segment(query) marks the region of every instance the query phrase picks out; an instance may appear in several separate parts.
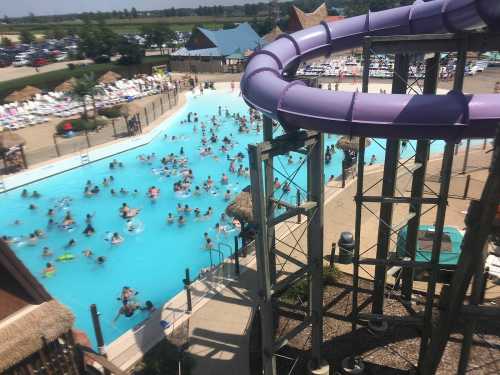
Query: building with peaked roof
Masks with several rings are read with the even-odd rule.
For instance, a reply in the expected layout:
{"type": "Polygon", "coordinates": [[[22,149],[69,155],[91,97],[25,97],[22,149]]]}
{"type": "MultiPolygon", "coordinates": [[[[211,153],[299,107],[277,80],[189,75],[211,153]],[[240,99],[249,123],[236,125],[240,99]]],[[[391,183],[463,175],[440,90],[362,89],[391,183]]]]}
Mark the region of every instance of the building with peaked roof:
{"type": "Polygon", "coordinates": [[[270,32],[265,35],[264,35],[262,39],[264,40],[266,44],[271,43],[276,40],[279,36],[283,34],[283,32],[280,27],[276,25],[270,32]]]}
{"type": "Polygon", "coordinates": [[[290,11],[290,17],[288,23],[287,32],[291,33],[310,27],[317,25],[323,21],[327,21],[329,22],[344,19],[344,17],[340,16],[328,16],[328,10],[325,2],[317,8],[317,9],[310,13],[306,13],[299,8],[293,5],[290,11]]]}
{"type": "Polygon", "coordinates": [[[253,29],[248,23],[243,23],[232,29],[209,30],[198,26],[192,34],[185,47],[180,49],[173,53],[173,56],[204,57],[225,57],[237,53],[242,53],[248,50],[255,50],[260,48],[264,43],[262,39],[253,29]]]}

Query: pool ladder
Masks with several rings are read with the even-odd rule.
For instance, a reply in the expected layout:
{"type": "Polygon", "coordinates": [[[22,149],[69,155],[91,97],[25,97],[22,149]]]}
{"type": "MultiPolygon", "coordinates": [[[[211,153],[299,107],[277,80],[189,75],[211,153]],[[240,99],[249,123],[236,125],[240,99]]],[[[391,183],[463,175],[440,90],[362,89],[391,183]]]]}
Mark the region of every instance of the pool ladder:
{"type": "Polygon", "coordinates": [[[90,159],[88,153],[83,153],[85,154],[80,154],[81,160],[81,164],[86,164],[90,163],[90,159]]]}

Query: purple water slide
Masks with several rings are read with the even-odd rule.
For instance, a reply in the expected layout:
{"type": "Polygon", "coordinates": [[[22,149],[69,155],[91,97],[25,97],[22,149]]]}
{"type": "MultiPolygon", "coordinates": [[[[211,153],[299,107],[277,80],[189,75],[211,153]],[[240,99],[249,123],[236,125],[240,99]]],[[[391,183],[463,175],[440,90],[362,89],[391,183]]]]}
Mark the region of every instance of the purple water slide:
{"type": "Polygon", "coordinates": [[[477,29],[487,26],[495,30],[500,29],[500,0],[435,0],[430,2],[417,1],[412,5],[350,18],[332,23],[325,23],[288,35],[284,35],[255,54],[249,62],[241,81],[241,90],[246,103],[283,124],[287,130],[303,128],[332,133],[371,137],[420,138],[453,140],[492,137],[500,120],[500,94],[465,95],[457,92],[451,92],[446,95],[391,95],[363,93],[334,92],[308,87],[302,81],[286,82],[281,75],[288,65],[296,61],[361,46],[364,37],[370,35],[394,35],[453,32],[477,29]]]}

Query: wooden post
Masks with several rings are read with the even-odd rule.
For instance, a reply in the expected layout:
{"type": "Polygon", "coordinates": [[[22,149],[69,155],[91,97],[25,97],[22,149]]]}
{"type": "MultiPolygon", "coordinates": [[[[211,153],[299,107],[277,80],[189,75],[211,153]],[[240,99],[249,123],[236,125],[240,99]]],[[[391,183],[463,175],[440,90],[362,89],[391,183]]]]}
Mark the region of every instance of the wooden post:
{"type": "Polygon", "coordinates": [[[330,257],[329,262],[329,266],[331,269],[334,265],[336,248],[336,243],[334,242],[332,242],[330,257]]]}
{"type": "MultiPolygon", "coordinates": [[[[102,331],[99,318],[99,313],[98,313],[96,304],[92,304],[90,307],[91,315],[95,333],[99,354],[104,355],[102,356],[107,357],[105,347],[102,331]]],[[[111,375],[111,374],[108,369],[104,369],[104,371],[105,375],[111,375]]]]}
{"type": "Polygon", "coordinates": [[[162,114],[166,111],[164,111],[163,94],[164,95],[163,93],[160,97],[160,102],[161,112],[162,114]]]}
{"type": "Polygon", "coordinates": [[[149,119],[148,114],[147,107],[144,107],[144,111],[145,117],[146,125],[149,126],[149,119]]]}
{"type": "Polygon", "coordinates": [[[190,279],[190,275],[189,268],[186,268],[185,271],[185,278],[183,281],[186,292],[187,300],[187,308],[186,312],[189,313],[191,313],[192,309],[192,302],[190,285],[191,283],[190,279]]]}
{"type": "Polygon", "coordinates": [[[88,134],[88,132],[86,129],[85,131],[85,135],[87,143],[88,148],[92,147],[91,146],[90,141],[88,134]]]}
{"type": "Polygon", "coordinates": [[[56,136],[57,135],[53,134],[53,139],[55,147],[56,153],[58,157],[62,155],[61,154],[56,140],[56,136]]]}
{"type": "Polygon", "coordinates": [[[238,277],[240,274],[239,253],[239,251],[238,236],[235,236],[234,239],[234,251],[235,269],[235,273],[238,277]]]}
{"type": "Polygon", "coordinates": [[[466,181],[463,196],[462,198],[465,199],[467,198],[470,184],[471,176],[470,174],[466,176],[466,181]]]}
{"type": "Polygon", "coordinates": [[[153,118],[153,122],[157,117],[156,115],[155,102],[152,102],[152,106],[153,118]]]}
{"type": "Polygon", "coordinates": [[[112,119],[112,121],[113,135],[116,139],[117,136],[115,124],[115,119],[112,119]]]}

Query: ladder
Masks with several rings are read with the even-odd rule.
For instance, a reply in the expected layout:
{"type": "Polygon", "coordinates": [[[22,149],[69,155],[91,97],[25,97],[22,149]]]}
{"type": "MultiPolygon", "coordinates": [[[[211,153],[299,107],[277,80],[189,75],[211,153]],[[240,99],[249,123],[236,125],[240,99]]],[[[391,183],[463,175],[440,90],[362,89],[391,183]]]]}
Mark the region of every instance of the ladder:
{"type": "Polygon", "coordinates": [[[88,153],[85,153],[80,155],[81,159],[81,164],[86,164],[90,163],[90,159],[88,153]]]}

